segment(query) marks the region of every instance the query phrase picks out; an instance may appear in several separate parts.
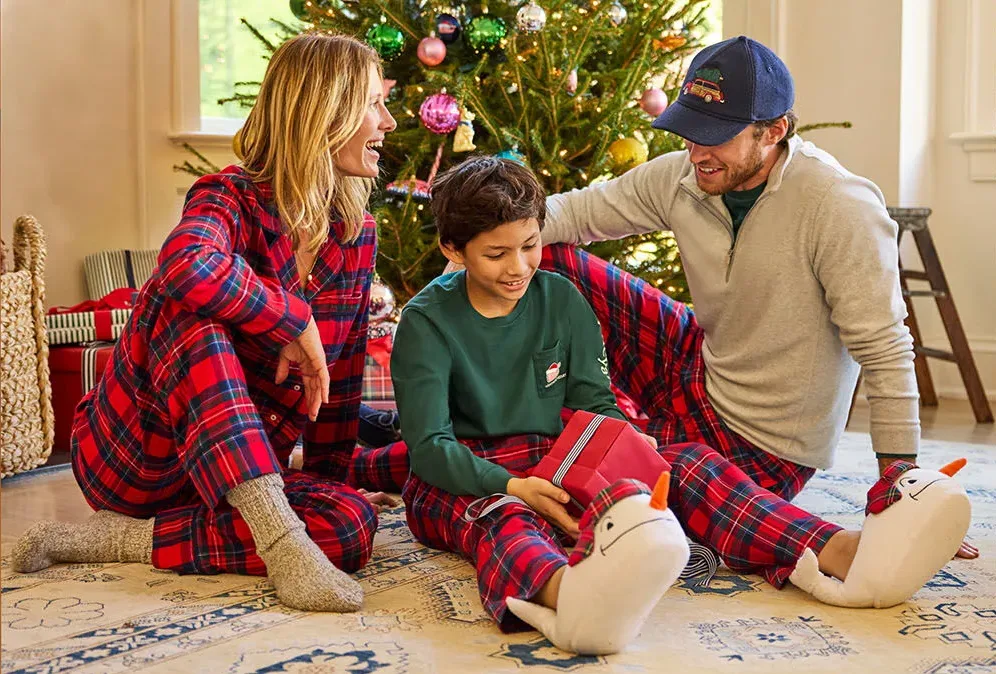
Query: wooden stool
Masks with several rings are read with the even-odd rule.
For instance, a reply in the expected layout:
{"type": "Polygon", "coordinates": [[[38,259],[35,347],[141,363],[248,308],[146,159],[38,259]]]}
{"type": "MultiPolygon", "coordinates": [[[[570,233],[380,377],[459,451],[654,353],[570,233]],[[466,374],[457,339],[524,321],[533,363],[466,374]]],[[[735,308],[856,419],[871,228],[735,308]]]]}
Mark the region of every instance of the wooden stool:
{"type": "MultiPolygon", "coordinates": [[[[983,387],[927,224],[927,219],[931,212],[929,208],[890,208],[887,212],[899,224],[898,243],[902,241],[903,234],[908,231],[912,234],[924,268],[923,272],[904,269],[900,260],[900,282],[908,313],[905,322],[913,338],[915,359],[914,363],[921,404],[925,406],[937,406],[938,402],[926,358],[936,358],[957,363],[977,423],[993,423],[994,418],[983,387]],[[952,351],[945,351],[924,346],[915,314],[912,297],[929,296],[935,299],[952,351]],[[930,290],[910,290],[907,280],[926,281],[929,285],[930,290]]],[[[852,412],[860,382],[860,375],[851,404],[852,412]]]]}

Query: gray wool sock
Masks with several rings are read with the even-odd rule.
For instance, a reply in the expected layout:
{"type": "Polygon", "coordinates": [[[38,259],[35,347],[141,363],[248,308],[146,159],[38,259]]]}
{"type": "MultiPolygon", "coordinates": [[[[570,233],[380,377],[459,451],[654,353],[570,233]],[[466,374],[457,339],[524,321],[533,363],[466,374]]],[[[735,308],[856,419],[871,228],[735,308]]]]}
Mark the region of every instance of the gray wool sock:
{"type": "Polygon", "coordinates": [[[278,598],[287,606],[300,610],[341,612],[356,611],[362,606],[363,590],[355,580],[332,564],[318,546],[307,534],[304,523],[292,509],[283,490],[284,485],[281,475],[273,473],[249,480],[238,485],[226,494],[226,500],[237,509],[249,527],[256,545],[256,552],[266,565],[268,576],[275,587],[278,598]]]}
{"type": "Polygon", "coordinates": [[[95,512],[82,524],[71,524],[59,522],[40,522],[32,526],[16,543],[12,556],[12,565],[15,571],[22,573],[38,571],[56,563],[138,562],[147,564],[151,563],[154,518],[138,519],[110,511],[103,510],[95,512]]]}

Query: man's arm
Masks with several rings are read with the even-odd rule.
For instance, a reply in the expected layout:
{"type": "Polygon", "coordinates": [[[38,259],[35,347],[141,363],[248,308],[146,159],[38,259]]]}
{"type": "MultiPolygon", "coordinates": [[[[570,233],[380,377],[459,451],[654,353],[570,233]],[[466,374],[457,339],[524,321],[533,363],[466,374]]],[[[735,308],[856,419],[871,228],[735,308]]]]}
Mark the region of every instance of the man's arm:
{"type": "Polygon", "coordinates": [[[684,164],[686,152],[673,152],[658,157],[628,171],[620,177],[581,189],[547,197],[547,213],[542,237],[544,245],[558,242],[576,244],[623,238],[631,235],[667,229],[667,212],[684,164]]]}
{"type": "Polygon", "coordinates": [[[881,468],[897,458],[915,458],[918,452],[920,433],[917,384],[913,365],[913,340],[904,322],[907,313],[899,282],[897,225],[888,215],[881,192],[869,180],[849,175],[829,189],[819,207],[814,235],[814,270],[824,289],[831,320],[839,329],[841,339],[862,369],[870,407],[872,444],[881,468]]]}

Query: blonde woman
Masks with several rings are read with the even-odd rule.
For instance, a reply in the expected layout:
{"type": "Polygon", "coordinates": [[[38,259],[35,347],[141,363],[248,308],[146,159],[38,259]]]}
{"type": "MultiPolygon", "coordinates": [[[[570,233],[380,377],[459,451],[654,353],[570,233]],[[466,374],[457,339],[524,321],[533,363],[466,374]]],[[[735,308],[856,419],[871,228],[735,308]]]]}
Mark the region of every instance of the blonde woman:
{"type": "Polygon", "coordinates": [[[396,124],[384,105],[379,58],[369,47],[349,37],[307,34],[288,41],[273,54],[256,104],[235,140],[241,164],[199,179],[189,191],[181,222],[164,243],[155,275],[142,287],[131,319],[98,386],[84,398],[77,410],[72,441],[72,469],[88,502],[97,512],[84,524],[39,523],[16,544],[14,569],[33,572],[56,562],[142,562],[181,573],[235,573],[269,575],[283,604],[303,610],[348,611],[360,608],[363,590],[348,574],[368,562],[378,518],[371,496],[343,484],[355,443],[367,324],[367,306],[376,250],[375,223],[364,209],[379,165],[376,148],[396,124]],[[304,471],[286,470],[290,452],[304,434],[304,471]]]}

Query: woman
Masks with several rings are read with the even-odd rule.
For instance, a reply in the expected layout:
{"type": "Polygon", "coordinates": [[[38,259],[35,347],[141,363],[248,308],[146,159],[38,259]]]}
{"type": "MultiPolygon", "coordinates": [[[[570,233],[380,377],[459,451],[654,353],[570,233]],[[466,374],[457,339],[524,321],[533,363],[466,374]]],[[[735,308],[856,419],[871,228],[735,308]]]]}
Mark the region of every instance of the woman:
{"type": "Polygon", "coordinates": [[[86,499],[97,512],[83,525],[38,523],[16,544],[14,569],[33,572],[55,562],[143,562],[182,573],[268,574],[283,604],[303,610],[349,611],[362,605],[362,588],[344,572],[360,569],[369,558],[378,516],[368,496],[343,484],[355,444],[367,325],[367,306],[376,250],[376,224],[364,210],[378,169],[377,147],[396,124],[384,105],[379,60],[373,49],[350,37],[306,34],[286,42],[272,55],[256,104],[234,141],[242,164],[199,179],[189,191],[181,222],[164,243],[155,275],[141,289],[132,317],[99,384],[77,408],[72,443],[72,467],[86,499]],[[293,447],[304,433],[304,471],[284,471],[293,447]]]}

